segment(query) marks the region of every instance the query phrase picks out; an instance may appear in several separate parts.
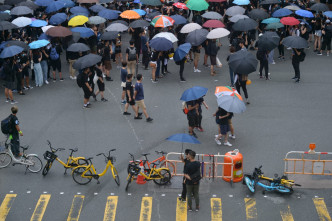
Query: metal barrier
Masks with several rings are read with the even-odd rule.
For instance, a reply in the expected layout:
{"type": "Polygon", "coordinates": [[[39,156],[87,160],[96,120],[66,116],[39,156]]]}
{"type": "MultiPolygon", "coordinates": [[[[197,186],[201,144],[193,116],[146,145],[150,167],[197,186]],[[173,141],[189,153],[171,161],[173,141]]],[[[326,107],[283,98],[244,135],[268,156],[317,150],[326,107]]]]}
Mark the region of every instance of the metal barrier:
{"type": "MultiPolygon", "coordinates": [[[[223,155],[217,154],[218,155],[200,154],[196,154],[196,158],[201,164],[201,170],[202,178],[209,178],[207,179],[216,178],[227,178],[231,179],[231,185],[233,182],[233,159],[229,156],[223,155]],[[230,176],[224,176],[224,170],[223,166],[225,165],[230,165],[231,169],[231,171],[230,176]],[[227,157],[230,159],[231,163],[224,163],[224,158],[227,157]]],[[[184,174],[182,173],[184,164],[180,159],[180,155],[184,155],[182,153],[171,152],[167,154],[166,159],[166,167],[168,162],[170,162],[174,164],[175,168],[175,172],[174,176],[183,176],[184,174]],[[175,156],[177,156],[176,158],[175,160],[175,156]]]]}

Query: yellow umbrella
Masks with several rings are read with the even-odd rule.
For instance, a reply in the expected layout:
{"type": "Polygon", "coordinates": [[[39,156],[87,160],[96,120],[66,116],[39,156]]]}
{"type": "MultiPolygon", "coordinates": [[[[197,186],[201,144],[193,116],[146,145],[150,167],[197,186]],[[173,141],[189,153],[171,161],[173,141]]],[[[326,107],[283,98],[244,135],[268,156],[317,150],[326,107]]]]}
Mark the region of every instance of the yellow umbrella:
{"type": "Polygon", "coordinates": [[[88,17],[80,15],[76,16],[69,20],[68,25],[69,26],[79,26],[84,24],[89,20],[88,17]]]}
{"type": "Polygon", "coordinates": [[[131,10],[127,10],[123,12],[120,14],[120,17],[128,19],[139,19],[141,16],[135,11],[131,10]]]}

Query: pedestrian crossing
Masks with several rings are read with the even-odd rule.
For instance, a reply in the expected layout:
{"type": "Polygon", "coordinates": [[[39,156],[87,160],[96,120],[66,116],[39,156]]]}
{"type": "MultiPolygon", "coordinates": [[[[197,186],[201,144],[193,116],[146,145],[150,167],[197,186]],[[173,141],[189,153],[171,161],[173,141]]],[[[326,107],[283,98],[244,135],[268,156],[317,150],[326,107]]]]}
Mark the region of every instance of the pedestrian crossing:
{"type": "MultiPolygon", "coordinates": [[[[104,217],[96,218],[96,220],[110,221],[121,220],[125,220],[126,210],[131,208],[131,206],[123,208],[123,204],[120,208],[118,204],[122,197],[116,196],[104,196],[101,198],[106,199],[106,203],[103,205],[104,213],[99,215],[104,217]],[[121,213],[117,214],[117,209],[121,213]]],[[[152,199],[155,197],[147,196],[132,199],[139,202],[134,202],[137,207],[140,207],[139,213],[136,218],[131,217],[132,220],[147,221],[155,220],[152,218],[153,212],[153,204],[161,199],[152,199]]],[[[230,219],[224,218],[223,207],[223,203],[222,198],[214,197],[209,198],[211,211],[201,208],[197,215],[204,214],[204,220],[218,221],[230,219]]],[[[162,220],[189,221],[188,216],[196,212],[188,212],[187,207],[187,203],[183,202],[176,198],[172,197],[171,199],[164,199],[167,206],[175,209],[175,217],[169,216],[162,218],[162,220]]],[[[31,218],[24,220],[39,221],[43,220],[44,215],[52,209],[48,207],[52,199],[51,194],[41,194],[34,208],[31,218]]],[[[86,200],[85,195],[74,195],[71,204],[66,220],[71,221],[86,220],[81,215],[86,200]]],[[[260,220],[260,209],[258,206],[255,198],[247,197],[243,199],[243,206],[239,208],[240,212],[245,212],[245,220],[260,220]]],[[[2,201],[0,208],[0,221],[10,220],[8,218],[17,201],[23,199],[17,199],[19,194],[7,194],[0,197],[2,201]]],[[[311,199],[316,212],[314,220],[325,221],[331,221],[330,213],[328,210],[332,207],[327,207],[324,198],[317,198],[319,197],[311,199]]],[[[272,220],[294,221],[291,205],[282,205],[282,209],[280,211],[280,218],[272,220]]],[[[228,199],[225,203],[232,203],[228,199]]],[[[46,218],[44,220],[50,220],[46,218]]],[[[58,220],[56,217],[54,220],[58,220]]],[[[307,208],[302,209],[307,210],[307,208]]]]}

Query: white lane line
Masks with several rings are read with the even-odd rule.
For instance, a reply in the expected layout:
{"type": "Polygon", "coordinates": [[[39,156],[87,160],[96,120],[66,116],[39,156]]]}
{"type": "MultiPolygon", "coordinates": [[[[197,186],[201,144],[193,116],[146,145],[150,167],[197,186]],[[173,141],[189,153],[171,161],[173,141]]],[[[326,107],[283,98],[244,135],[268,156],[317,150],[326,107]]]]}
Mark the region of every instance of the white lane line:
{"type": "Polygon", "coordinates": [[[217,195],[213,195],[211,196],[215,198],[216,196],[217,195]]]}
{"type": "Polygon", "coordinates": [[[114,193],[111,193],[111,196],[114,196],[114,193]]]}
{"type": "Polygon", "coordinates": [[[32,191],[27,191],[27,194],[30,194],[31,192],[32,191]]]}
{"type": "Polygon", "coordinates": [[[60,195],[63,195],[64,193],[65,192],[60,192],[60,195]]]}
{"type": "Polygon", "coordinates": [[[94,193],[94,195],[98,195],[98,193],[94,193]]]}

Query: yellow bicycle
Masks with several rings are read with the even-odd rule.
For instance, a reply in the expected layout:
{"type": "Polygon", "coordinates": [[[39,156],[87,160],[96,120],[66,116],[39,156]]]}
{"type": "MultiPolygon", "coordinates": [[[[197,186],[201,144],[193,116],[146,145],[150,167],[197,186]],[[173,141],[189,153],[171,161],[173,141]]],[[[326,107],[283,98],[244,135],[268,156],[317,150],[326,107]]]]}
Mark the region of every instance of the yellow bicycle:
{"type": "Polygon", "coordinates": [[[118,173],[116,169],[113,164],[114,163],[116,159],[115,157],[110,155],[111,152],[116,150],[117,149],[112,149],[111,151],[110,149],[108,156],[107,156],[103,153],[98,154],[95,156],[98,156],[103,155],[105,158],[106,166],[103,172],[99,174],[96,171],[94,166],[92,162],[93,157],[86,159],[86,160],[90,162],[90,164],[86,166],[81,165],[72,170],[72,176],[74,181],[79,184],[82,185],[88,184],[92,179],[92,178],[96,179],[98,184],[100,183],[99,180],[100,177],[105,175],[108,169],[111,168],[111,170],[113,178],[118,186],[120,185],[120,181],[118,173]]]}

